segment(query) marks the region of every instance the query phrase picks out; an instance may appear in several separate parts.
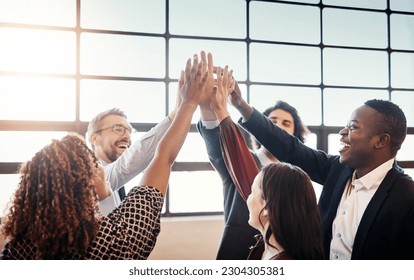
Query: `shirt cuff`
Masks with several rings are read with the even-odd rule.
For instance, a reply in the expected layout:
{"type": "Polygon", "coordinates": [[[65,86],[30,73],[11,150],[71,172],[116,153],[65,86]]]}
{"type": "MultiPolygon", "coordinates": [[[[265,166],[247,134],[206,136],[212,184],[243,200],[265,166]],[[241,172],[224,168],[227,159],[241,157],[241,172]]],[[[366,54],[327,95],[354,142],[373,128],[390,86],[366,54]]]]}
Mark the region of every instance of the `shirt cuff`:
{"type": "Polygon", "coordinates": [[[210,121],[201,120],[201,125],[202,123],[203,128],[208,129],[213,129],[218,127],[219,125],[219,124],[218,120],[214,120],[210,121]]]}

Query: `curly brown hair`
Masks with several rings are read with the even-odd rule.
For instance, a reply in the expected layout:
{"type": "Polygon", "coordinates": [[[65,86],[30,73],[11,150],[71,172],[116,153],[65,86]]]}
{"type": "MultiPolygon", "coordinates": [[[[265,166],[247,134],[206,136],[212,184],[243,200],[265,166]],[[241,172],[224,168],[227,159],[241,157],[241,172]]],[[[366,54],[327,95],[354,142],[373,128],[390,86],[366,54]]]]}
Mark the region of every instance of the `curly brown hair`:
{"type": "Polygon", "coordinates": [[[84,251],[95,237],[99,226],[99,216],[98,199],[92,179],[98,166],[97,160],[93,153],[87,146],[83,137],[75,133],[70,133],[60,140],[54,140],[35,154],[33,158],[21,166],[19,170],[20,178],[18,187],[11,201],[11,205],[3,221],[2,229],[11,242],[22,240],[28,240],[36,246],[33,259],[60,259],[72,252],[84,251]]]}

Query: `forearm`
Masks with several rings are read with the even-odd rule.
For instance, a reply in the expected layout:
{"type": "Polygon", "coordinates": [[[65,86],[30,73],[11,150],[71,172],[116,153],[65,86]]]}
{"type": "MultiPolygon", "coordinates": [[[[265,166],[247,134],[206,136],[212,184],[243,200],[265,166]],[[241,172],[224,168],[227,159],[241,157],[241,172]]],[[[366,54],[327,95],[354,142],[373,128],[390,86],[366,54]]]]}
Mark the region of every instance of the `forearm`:
{"type": "Polygon", "coordinates": [[[172,124],[158,145],[155,155],[141,179],[140,185],[151,186],[157,188],[164,196],[167,189],[169,177],[171,172],[171,167],[175,160],[184,142],[190,127],[192,116],[197,106],[193,104],[189,104],[182,104],[177,112],[172,124]]]}
{"type": "Polygon", "coordinates": [[[246,121],[250,118],[254,111],[253,107],[252,107],[244,100],[242,100],[240,104],[234,107],[239,111],[239,112],[242,116],[244,121],[246,121]]]}
{"type": "Polygon", "coordinates": [[[210,121],[217,120],[217,118],[214,112],[210,107],[209,104],[203,104],[201,105],[200,106],[200,116],[201,120],[206,121],[210,121]]]}

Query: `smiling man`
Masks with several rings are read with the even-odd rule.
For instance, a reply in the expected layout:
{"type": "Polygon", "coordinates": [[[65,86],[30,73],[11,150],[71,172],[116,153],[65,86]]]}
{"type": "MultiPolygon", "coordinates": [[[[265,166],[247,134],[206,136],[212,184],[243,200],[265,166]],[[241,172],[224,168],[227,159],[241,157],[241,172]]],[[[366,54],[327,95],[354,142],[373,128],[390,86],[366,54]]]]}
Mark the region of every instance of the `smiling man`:
{"type": "Polygon", "coordinates": [[[325,257],[331,259],[414,259],[414,181],[397,164],[395,158],[406,136],[406,117],[400,108],[392,102],[381,100],[369,100],[353,112],[349,122],[339,133],[341,137],[340,155],[330,155],[322,151],[309,148],[296,138],[285,132],[243,100],[238,92],[233,92],[230,102],[239,110],[243,117],[238,123],[247,130],[268,150],[280,160],[299,166],[316,182],[323,185],[323,189],[319,201],[324,230],[324,241],[325,257]]]}
{"type": "Polygon", "coordinates": [[[171,112],[168,116],[138,140],[132,144],[131,139],[131,135],[134,130],[128,121],[124,112],[117,108],[113,108],[100,113],[89,122],[87,133],[89,142],[96,156],[104,167],[106,179],[114,192],[112,196],[100,202],[100,209],[106,215],[119,205],[124,196],[123,186],[129,181],[139,174],[147,167],[154,155],[158,143],[169,127],[175,115],[175,110],[171,112]]]}

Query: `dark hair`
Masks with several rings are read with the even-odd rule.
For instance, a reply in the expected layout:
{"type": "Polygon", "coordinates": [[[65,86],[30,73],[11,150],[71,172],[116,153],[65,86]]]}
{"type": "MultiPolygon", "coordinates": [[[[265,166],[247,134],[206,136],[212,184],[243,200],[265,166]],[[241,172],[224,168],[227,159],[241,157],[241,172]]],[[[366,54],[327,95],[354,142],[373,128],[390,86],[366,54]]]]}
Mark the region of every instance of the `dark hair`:
{"type": "Polygon", "coordinates": [[[393,103],[389,101],[385,100],[372,99],[365,102],[364,104],[372,108],[378,112],[380,117],[380,121],[375,124],[377,134],[378,133],[386,133],[390,135],[390,140],[392,147],[392,152],[396,154],[405,139],[407,131],[407,123],[406,118],[403,112],[400,107],[393,103]]]}
{"type": "Polygon", "coordinates": [[[11,206],[3,221],[3,231],[12,243],[22,240],[27,240],[35,245],[36,250],[33,254],[33,259],[52,259],[61,258],[71,252],[84,251],[95,237],[99,226],[99,218],[98,199],[92,179],[98,166],[97,160],[91,150],[87,147],[83,137],[75,133],[71,133],[60,140],[54,140],[35,154],[33,158],[21,166],[19,171],[20,177],[19,183],[11,201],[11,206]]]}
{"type": "Polygon", "coordinates": [[[92,148],[94,148],[93,143],[92,145],[91,137],[93,132],[100,129],[101,127],[101,123],[104,118],[110,115],[118,115],[126,119],[127,119],[127,117],[125,113],[118,108],[112,108],[100,113],[97,115],[89,122],[87,130],[87,138],[92,148]]]}
{"type": "Polygon", "coordinates": [[[317,259],[323,259],[323,236],[321,219],[316,197],[310,178],[301,168],[287,163],[271,163],[262,170],[262,188],[264,199],[266,203],[265,207],[268,211],[268,216],[270,225],[265,238],[265,242],[271,246],[268,241],[272,232],[279,244],[283,247],[285,251],[295,259],[302,259],[306,260],[317,259]]]}
{"type": "MultiPolygon", "coordinates": [[[[294,121],[294,130],[293,135],[298,138],[301,142],[305,142],[306,135],[310,132],[306,125],[303,123],[299,115],[297,109],[292,106],[286,102],[280,100],[278,101],[277,101],[275,105],[266,109],[263,113],[267,118],[274,110],[280,109],[285,111],[289,113],[292,117],[294,121]]],[[[252,143],[252,146],[256,148],[256,149],[260,148],[261,144],[253,137],[251,139],[252,143]]]]}

